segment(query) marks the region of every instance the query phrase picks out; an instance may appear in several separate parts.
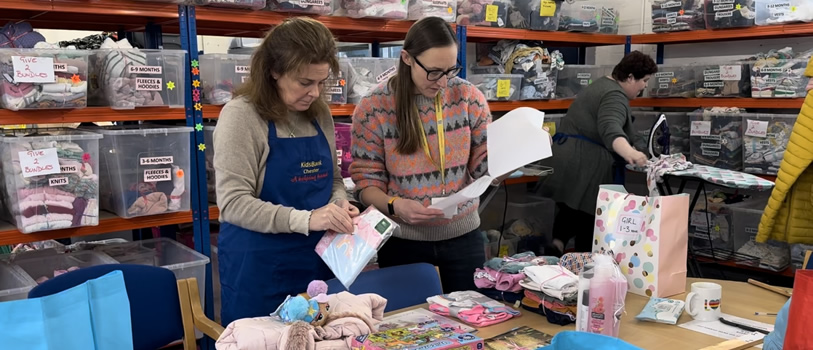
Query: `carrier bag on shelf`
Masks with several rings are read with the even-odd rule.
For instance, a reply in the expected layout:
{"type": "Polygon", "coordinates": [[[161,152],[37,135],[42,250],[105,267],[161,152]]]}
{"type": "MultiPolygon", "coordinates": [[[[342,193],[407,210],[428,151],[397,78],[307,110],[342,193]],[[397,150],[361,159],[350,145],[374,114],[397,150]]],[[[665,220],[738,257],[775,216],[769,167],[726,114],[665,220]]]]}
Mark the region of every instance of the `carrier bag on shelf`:
{"type": "Polygon", "coordinates": [[[629,194],[621,185],[602,185],[599,190],[596,207],[593,248],[593,252],[609,252],[619,264],[623,274],[627,279],[630,292],[647,297],[667,297],[685,292],[688,239],[688,219],[689,195],[683,194],[670,196],[646,197],[629,194]]]}
{"type": "Polygon", "coordinates": [[[813,307],[813,270],[798,270],[795,276],[793,298],[791,299],[787,324],[784,340],[784,350],[796,350],[809,349],[813,348],[813,338],[809,335],[811,327],[813,323],[813,315],[810,311],[813,307]]]}
{"type": "Polygon", "coordinates": [[[339,233],[328,231],[318,243],[315,250],[331,270],[339,281],[348,289],[365,267],[399,226],[399,225],[376,209],[371,207],[353,220],[354,230],[352,234],[339,233]]]}

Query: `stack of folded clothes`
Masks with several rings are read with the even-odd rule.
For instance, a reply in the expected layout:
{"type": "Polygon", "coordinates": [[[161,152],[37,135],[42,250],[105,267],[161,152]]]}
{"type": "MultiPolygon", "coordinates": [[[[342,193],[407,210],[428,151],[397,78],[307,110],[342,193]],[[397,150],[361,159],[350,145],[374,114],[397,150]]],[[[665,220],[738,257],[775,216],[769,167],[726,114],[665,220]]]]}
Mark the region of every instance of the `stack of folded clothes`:
{"type": "Polygon", "coordinates": [[[545,266],[530,266],[523,269],[527,279],[520,281],[520,285],[526,289],[522,304],[525,309],[544,315],[550,323],[561,325],[567,325],[576,321],[576,315],[578,284],[578,276],[566,268],[558,265],[547,265],[545,266]]]}
{"type": "Polygon", "coordinates": [[[508,257],[500,258],[493,258],[486,262],[482,269],[476,269],[474,276],[474,280],[479,292],[491,298],[511,303],[521,300],[523,298],[522,287],[519,282],[527,277],[522,271],[527,266],[556,265],[560,259],[553,257],[538,257],[532,252],[525,252],[508,257]]]}
{"type": "Polygon", "coordinates": [[[456,317],[465,323],[477,327],[484,327],[500,323],[517,316],[520,316],[520,312],[509,307],[495,300],[489,298],[475,291],[463,291],[440,295],[427,298],[430,311],[443,316],[452,316],[456,317]]]}

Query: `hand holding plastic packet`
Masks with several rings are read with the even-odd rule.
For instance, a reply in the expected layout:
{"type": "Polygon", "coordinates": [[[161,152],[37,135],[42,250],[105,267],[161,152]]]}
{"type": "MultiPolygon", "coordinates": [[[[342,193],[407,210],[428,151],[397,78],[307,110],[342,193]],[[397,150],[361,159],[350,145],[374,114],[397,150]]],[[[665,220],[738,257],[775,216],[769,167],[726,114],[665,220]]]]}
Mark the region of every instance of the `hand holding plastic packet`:
{"type": "Polygon", "coordinates": [[[339,281],[348,289],[362,271],[377,252],[399,227],[399,225],[371,206],[353,220],[354,230],[353,234],[344,234],[328,231],[318,243],[315,250],[331,270],[339,281]]]}

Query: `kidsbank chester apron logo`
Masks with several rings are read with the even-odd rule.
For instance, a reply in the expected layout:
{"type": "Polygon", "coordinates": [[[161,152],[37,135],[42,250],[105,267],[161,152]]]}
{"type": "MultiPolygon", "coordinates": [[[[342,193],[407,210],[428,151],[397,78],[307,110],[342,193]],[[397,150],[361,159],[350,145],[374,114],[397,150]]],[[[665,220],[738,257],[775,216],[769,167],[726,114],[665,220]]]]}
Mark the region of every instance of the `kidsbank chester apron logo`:
{"type": "Polygon", "coordinates": [[[314,181],[325,178],[329,175],[327,171],[322,171],[322,166],[323,164],[321,160],[317,161],[308,161],[300,163],[300,167],[302,175],[298,175],[294,176],[291,180],[292,183],[314,181]]]}

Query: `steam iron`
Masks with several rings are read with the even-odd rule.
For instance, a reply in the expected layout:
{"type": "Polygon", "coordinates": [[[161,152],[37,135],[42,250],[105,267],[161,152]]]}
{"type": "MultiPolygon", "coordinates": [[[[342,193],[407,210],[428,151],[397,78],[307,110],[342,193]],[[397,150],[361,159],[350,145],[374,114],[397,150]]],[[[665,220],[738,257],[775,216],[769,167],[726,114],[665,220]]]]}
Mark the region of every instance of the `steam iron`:
{"type": "Polygon", "coordinates": [[[648,149],[649,153],[653,159],[660,158],[661,155],[668,155],[670,152],[670,132],[665,114],[660,114],[658,118],[650,130],[648,142],[648,149]]]}

